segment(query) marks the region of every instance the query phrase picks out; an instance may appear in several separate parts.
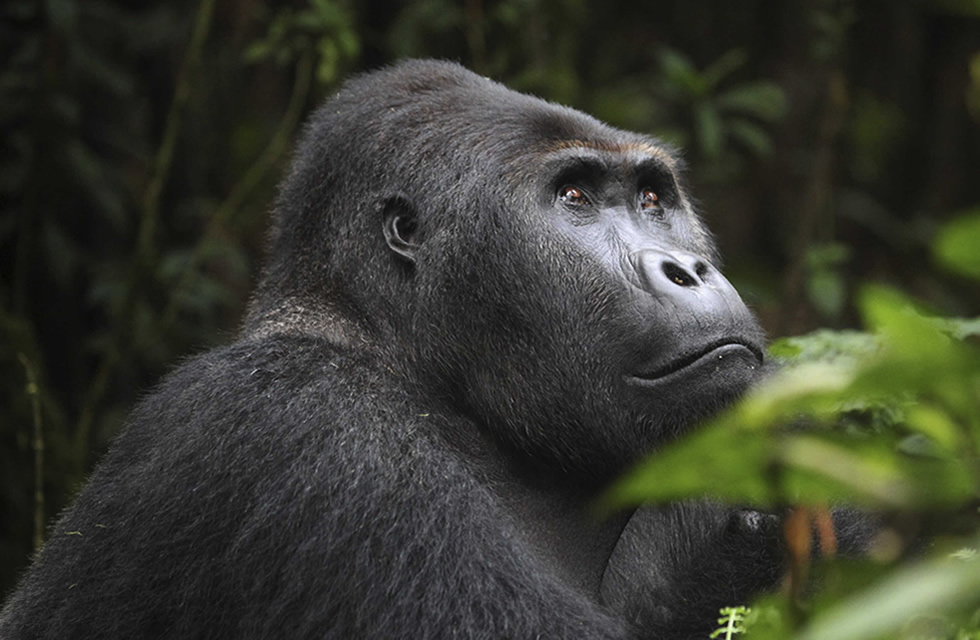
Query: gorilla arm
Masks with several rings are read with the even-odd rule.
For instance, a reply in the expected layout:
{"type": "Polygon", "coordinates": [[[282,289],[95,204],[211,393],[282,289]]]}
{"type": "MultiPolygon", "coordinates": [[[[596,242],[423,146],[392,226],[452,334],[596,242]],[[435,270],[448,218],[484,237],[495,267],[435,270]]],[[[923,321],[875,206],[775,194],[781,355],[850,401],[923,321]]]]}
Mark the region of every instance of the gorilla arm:
{"type": "Polygon", "coordinates": [[[661,506],[645,506],[638,509],[628,523],[608,563],[600,591],[604,605],[622,617],[645,637],[678,639],[703,638],[712,630],[720,608],[747,604],[761,592],[777,585],[784,574],[786,565],[781,544],[779,519],[775,516],[702,501],[692,501],[661,506]]]}

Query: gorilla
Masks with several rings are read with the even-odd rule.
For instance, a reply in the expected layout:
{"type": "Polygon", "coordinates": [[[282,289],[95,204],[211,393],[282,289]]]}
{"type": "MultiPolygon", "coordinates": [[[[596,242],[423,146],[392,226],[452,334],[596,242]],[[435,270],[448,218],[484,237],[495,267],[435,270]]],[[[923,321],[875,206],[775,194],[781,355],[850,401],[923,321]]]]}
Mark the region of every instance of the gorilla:
{"type": "Polygon", "coordinates": [[[740,396],[761,375],[764,337],[751,313],[717,267],[716,247],[693,207],[676,153],[651,137],[617,130],[582,113],[515,92],[448,62],[411,61],[351,79],[307,123],[276,203],[269,260],[237,341],[184,362],[138,405],[109,452],[60,521],[0,613],[0,638],[98,638],[704,638],[722,606],[738,604],[780,579],[784,568],[776,517],[697,501],[596,519],[594,499],[618,473],[740,396]]]}

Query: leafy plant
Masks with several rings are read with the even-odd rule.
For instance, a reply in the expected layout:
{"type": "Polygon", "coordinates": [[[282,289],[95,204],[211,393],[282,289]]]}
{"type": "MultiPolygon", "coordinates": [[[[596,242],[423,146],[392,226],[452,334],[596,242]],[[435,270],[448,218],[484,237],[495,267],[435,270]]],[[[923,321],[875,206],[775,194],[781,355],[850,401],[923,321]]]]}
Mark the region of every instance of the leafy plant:
{"type": "Polygon", "coordinates": [[[955,220],[944,228],[937,238],[936,247],[936,254],[940,262],[950,270],[965,275],[980,279],[980,253],[977,242],[980,237],[980,210],[976,210],[955,220]]]}
{"type": "Polygon", "coordinates": [[[720,610],[721,616],[718,620],[720,627],[711,633],[709,637],[713,639],[720,638],[723,640],[731,640],[736,634],[744,634],[746,630],[744,625],[746,617],[750,612],[749,608],[742,606],[735,607],[725,607],[720,610]]]}
{"type": "Polygon", "coordinates": [[[348,63],[357,57],[360,49],[360,42],[353,25],[353,20],[345,3],[334,0],[310,0],[309,5],[298,11],[288,7],[281,9],[272,17],[266,36],[253,43],[245,52],[246,60],[253,62],[272,60],[281,66],[289,65],[306,56],[316,58],[316,76],[321,84],[329,85],[335,81],[348,63]]]}
{"type": "MultiPolygon", "coordinates": [[[[769,156],[772,151],[771,137],[766,127],[780,120],[786,113],[786,100],[783,92],[776,84],[766,81],[752,81],[732,85],[732,75],[746,63],[746,54],[740,50],[731,50],[700,71],[686,55],[666,47],[659,54],[660,77],[658,83],[658,92],[689,125],[697,151],[708,161],[719,161],[731,142],[758,156],[769,156]]],[[[676,131],[674,136],[684,145],[686,136],[678,136],[676,131]]]]}

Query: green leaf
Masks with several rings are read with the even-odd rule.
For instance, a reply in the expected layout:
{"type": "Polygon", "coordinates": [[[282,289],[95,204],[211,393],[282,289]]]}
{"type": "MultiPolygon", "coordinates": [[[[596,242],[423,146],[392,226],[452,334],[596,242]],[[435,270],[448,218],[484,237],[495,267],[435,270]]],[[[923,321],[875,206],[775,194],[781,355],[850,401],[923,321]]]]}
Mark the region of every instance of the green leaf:
{"type": "Polygon", "coordinates": [[[767,350],[771,357],[787,360],[799,357],[803,352],[803,347],[793,342],[793,338],[781,338],[773,341],[769,346],[767,350]]]}
{"type": "Polygon", "coordinates": [[[744,65],[747,60],[747,55],[742,49],[733,49],[724,54],[714,62],[709,65],[701,74],[701,78],[708,90],[716,86],[725,78],[739,68],[744,65]]]}
{"type": "Polygon", "coordinates": [[[666,77],[667,83],[679,89],[689,97],[697,97],[705,94],[708,88],[690,59],[679,52],[665,48],[660,51],[658,56],[662,72],[666,77]]]}
{"type": "Polygon", "coordinates": [[[616,484],[600,501],[600,507],[609,511],[646,502],[664,502],[708,494],[721,499],[758,504],[767,504],[775,501],[771,485],[759,471],[767,466],[773,452],[772,443],[765,433],[727,427],[720,421],[658,452],[616,484]]]}
{"type": "Polygon", "coordinates": [[[817,617],[797,636],[798,640],[860,640],[879,637],[895,637],[897,633],[911,618],[921,615],[934,615],[955,610],[960,607],[980,605],[980,565],[975,561],[962,561],[943,558],[918,565],[898,572],[891,577],[880,581],[870,588],[845,600],[838,606],[817,617]]]}
{"type": "Polygon", "coordinates": [[[825,432],[788,437],[774,458],[785,467],[783,472],[786,495],[793,501],[808,503],[860,503],[876,507],[903,508],[943,505],[956,506],[972,497],[972,484],[969,470],[957,459],[938,457],[910,456],[899,451],[894,437],[878,436],[861,440],[825,432]]]}
{"type": "Polygon", "coordinates": [[[706,158],[713,159],[720,156],[723,142],[723,132],[722,123],[718,113],[708,101],[701,101],[695,105],[696,133],[701,151],[706,158]]]}
{"type": "Polygon", "coordinates": [[[337,36],[337,42],[344,56],[348,58],[354,58],[359,54],[360,48],[360,42],[355,31],[348,29],[344,29],[337,36]]]}
{"type": "Polygon", "coordinates": [[[772,122],[780,120],[785,116],[787,109],[786,97],[782,89],[772,82],[760,81],[759,82],[745,83],[726,91],[717,97],[716,102],[719,109],[738,112],[772,122]]]}
{"type": "Polygon", "coordinates": [[[942,333],[936,323],[918,312],[913,304],[906,296],[891,288],[875,285],[865,285],[859,296],[859,305],[866,324],[881,335],[886,344],[896,353],[914,357],[921,357],[929,361],[936,361],[935,353],[942,354],[940,361],[945,360],[945,354],[952,350],[952,341],[942,333]]]}
{"type": "Polygon", "coordinates": [[[878,352],[880,348],[880,341],[871,334],[857,331],[836,331],[821,329],[806,335],[789,337],[776,340],[770,347],[769,351],[772,356],[796,365],[811,362],[822,362],[844,366],[853,366],[857,360],[864,360],[878,352]]]}
{"type": "Polygon", "coordinates": [[[935,404],[920,403],[908,409],[906,416],[906,425],[923,435],[928,437],[930,441],[943,448],[950,453],[954,453],[960,441],[959,434],[959,429],[950,415],[935,404]]]}
{"type": "Polygon", "coordinates": [[[942,265],[954,272],[980,279],[980,210],[976,210],[945,225],[940,231],[935,241],[934,248],[935,256],[942,265]]]}
{"type": "Polygon", "coordinates": [[[941,323],[942,330],[958,340],[964,340],[970,337],[980,336],[980,318],[945,318],[941,323]]]}
{"type": "MultiPolygon", "coordinates": [[[[898,451],[899,438],[890,433],[848,438],[835,431],[784,432],[772,430],[807,416],[819,423],[839,420],[838,413],[845,406],[866,406],[872,392],[892,397],[867,381],[885,380],[887,387],[893,383],[881,374],[879,358],[868,366],[816,363],[804,364],[788,369],[751,392],[742,402],[685,439],[660,450],[621,481],[606,496],[606,507],[616,508],[648,501],[660,502],[703,495],[730,502],[770,505],[782,502],[831,503],[845,501],[895,508],[907,508],[930,504],[957,505],[970,498],[973,490],[969,468],[949,449],[936,448],[935,457],[909,456],[898,451]]],[[[924,414],[916,416],[921,431],[943,443],[950,442],[949,427],[924,414]]]]}
{"type": "Polygon", "coordinates": [[[337,75],[338,69],[338,65],[341,55],[337,45],[332,39],[326,38],[322,38],[318,43],[318,52],[320,56],[320,62],[317,68],[317,78],[320,83],[324,85],[328,85],[332,83],[337,75]]]}
{"type": "Polygon", "coordinates": [[[253,63],[263,61],[272,56],[273,48],[267,41],[255,41],[244,50],[243,57],[246,62],[253,63]]]}
{"type": "Polygon", "coordinates": [[[740,118],[732,118],[728,124],[728,132],[731,138],[744,146],[755,155],[762,158],[771,156],[772,152],[772,147],[770,135],[766,130],[754,123],[740,118]]]}

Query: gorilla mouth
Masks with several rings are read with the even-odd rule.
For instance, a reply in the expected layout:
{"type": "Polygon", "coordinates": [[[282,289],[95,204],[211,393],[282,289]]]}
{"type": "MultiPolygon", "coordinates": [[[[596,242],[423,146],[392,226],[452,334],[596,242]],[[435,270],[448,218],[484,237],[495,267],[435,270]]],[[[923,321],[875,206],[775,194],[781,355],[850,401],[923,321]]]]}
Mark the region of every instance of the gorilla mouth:
{"type": "Polygon", "coordinates": [[[737,339],[723,339],[707,345],[697,350],[685,354],[653,369],[636,374],[634,377],[642,381],[654,381],[666,378],[684,370],[735,357],[753,362],[750,366],[755,367],[761,366],[763,362],[763,353],[758,346],[748,341],[737,339]]]}

